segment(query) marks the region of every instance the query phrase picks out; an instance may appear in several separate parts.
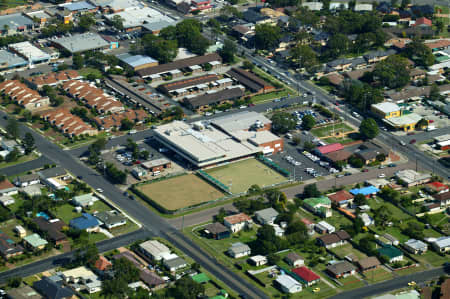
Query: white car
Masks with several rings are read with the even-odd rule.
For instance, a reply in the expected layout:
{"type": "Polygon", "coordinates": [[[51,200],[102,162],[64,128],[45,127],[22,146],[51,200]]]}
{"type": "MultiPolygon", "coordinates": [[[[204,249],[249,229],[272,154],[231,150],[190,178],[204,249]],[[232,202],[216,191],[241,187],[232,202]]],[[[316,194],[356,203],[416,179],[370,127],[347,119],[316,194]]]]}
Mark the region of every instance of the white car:
{"type": "Polygon", "coordinates": [[[96,191],[100,193],[103,193],[103,189],[99,188],[97,188],[96,191]]]}
{"type": "Polygon", "coordinates": [[[384,178],[387,176],[383,173],[381,174],[380,175],[379,173],[378,178],[384,178]]]}

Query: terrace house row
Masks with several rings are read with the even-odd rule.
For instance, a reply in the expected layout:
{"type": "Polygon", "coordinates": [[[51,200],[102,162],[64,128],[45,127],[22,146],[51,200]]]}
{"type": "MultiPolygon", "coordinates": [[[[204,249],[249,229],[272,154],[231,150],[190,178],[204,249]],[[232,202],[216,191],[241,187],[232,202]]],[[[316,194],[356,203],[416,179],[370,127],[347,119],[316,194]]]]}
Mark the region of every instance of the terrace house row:
{"type": "Polygon", "coordinates": [[[36,111],[40,109],[48,107],[50,103],[49,97],[43,97],[36,91],[29,88],[24,84],[17,80],[8,80],[0,83],[0,90],[4,95],[8,95],[12,100],[26,109],[32,112],[36,111]]]}
{"type": "Polygon", "coordinates": [[[42,118],[59,129],[65,134],[70,137],[84,135],[95,136],[98,132],[96,129],[87,124],[80,118],[72,114],[66,109],[61,108],[59,109],[53,110],[46,112],[42,114],[42,118]]]}
{"type": "Polygon", "coordinates": [[[81,79],[82,77],[77,71],[73,70],[67,70],[63,71],[57,72],[52,72],[48,74],[37,76],[30,77],[26,79],[26,83],[32,88],[37,90],[42,89],[42,87],[46,85],[51,86],[56,86],[61,84],[66,81],[73,80],[81,79]]]}
{"type": "Polygon", "coordinates": [[[85,103],[88,107],[96,109],[100,113],[111,113],[123,111],[125,109],[121,103],[113,97],[105,93],[103,90],[96,87],[87,82],[79,81],[75,80],[71,80],[66,82],[62,85],[63,90],[67,92],[72,97],[85,103]]]}

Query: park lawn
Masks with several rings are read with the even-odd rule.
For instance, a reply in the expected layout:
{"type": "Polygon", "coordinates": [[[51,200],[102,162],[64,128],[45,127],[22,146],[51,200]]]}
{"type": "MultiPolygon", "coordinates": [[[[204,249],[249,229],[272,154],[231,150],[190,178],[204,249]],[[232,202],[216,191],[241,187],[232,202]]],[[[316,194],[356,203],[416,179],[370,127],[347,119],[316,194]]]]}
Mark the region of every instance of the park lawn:
{"type": "Polygon", "coordinates": [[[393,278],[393,273],[386,270],[382,267],[379,267],[373,270],[370,270],[364,273],[365,279],[367,281],[371,284],[372,284],[383,281],[388,280],[393,278]]]}
{"type": "MultiPolygon", "coordinates": [[[[25,228],[25,227],[19,219],[14,218],[1,222],[0,225],[0,231],[6,234],[16,243],[21,241],[21,238],[17,236],[17,235],[14,231],[14,227],[18,225],[20,225],[25,228]]],[[[31,231],[27,230],[27,235],[31,233],[29,232],[31,231]]]]}
{"type": "Polygon", "coordinates": [[[97,78],[102,78],[103,76],[100,70],[92,68],[86,67],[87,68],[83,68],[79,70],[78,71],[78,72],[81,76],[86,77],[91,74],[92,74],[97,78]]]}
{"type": "Polygon", "coordinates": [[[345,139],[333,137],[328,137],[330,138],[325,138],[321,140],[329,144],[336,143],[346,144],[349,143],[353,142],[356,140],[349,138],[343,138],[345,139]]]}
{"type": "Polygon", "coordinates": [[[438,238],[443,236],[443,235],[436,231],[430,228],[423,230],[424,234],[425,237],[429,237],[438,238]]]}
{"type": "MultiPolygon", "coordinates": [[[[405,220],[412,219],[413,217],[407,214],[397,207],[391,203],[387,202],[382,199],[378,197],[377,196],[377,200],[373,199],[369,199],[367,202],[368,204],[371,208],[371,210],[377,209],[382,206],[386,206],[388,210],[392,212],[392,215],[395,219],[400,220],[405,220]]],[[[368,213],[371,214],[372,217],[373,215],[372,211],[368,213]]]]}
{"type": "Polygon", "coordinates": [[[410,239],[411,238],[407,236],[403,234],[402,235],[400,228],[392,226],[393,227],[380,228],[382,227],[377,226],[372,228],[378,235],[382,235],[386,233],[387,233],[398,239],[400,243],[403,243],[410,239]]]}
{"type": "Polygon", "coordinates": [[[113,228],[109,231],[115,236],[129,233],[134,231],[138,229],[139,228],[138,225],[129,219],[127,219],[127,223],[124,225],[114,228],[113,228]]]}
{"type": "Polygon", "coordinates": [[[333,209],[332,216],[324,219],[323,220],[332,225],[338,230],[344,227],[345,226],[352,225],[352,221],[338,212],[334,210],[333,209]]]}
{"type": "Polygon", "coordinates": [[[16,213],[19,209],[24,203],[25,201],[20,194],[18,194],[11,196],[14,198],[15,202],[12,204],[7,206],[7,207],[11,212],[16,213]]]}
{"type": "Polygon", "coordinates": [[[91,206],[86,209],[89,213],[104,212],[114,210],[114,208],[113,208],[101,200],[98,200],[94,202],[92,206],[91,206]]]}
{"type": "Polygon", "coordinates": [[[225,195],[220,191],[193,173],[179,176],[145,184],[137,186],[137,189],[159,205],[168,210],[177,210],[183,208],[192,206],[222,198],[225,195]]]}
{"type": "Polygon", "coordinates": [[[340,288],[344,290],[348,290],[358,288],[365,286],[364,282],[353,275],[350,275],[350,276],[343,278],[339,278],[338,281],[343,284],[342,285],[340,288]]]}
{"type": "Polygon", "coordinates": [[[335,132],[345,132],[354,131],[354,129],[348,125],[344,123],[339,123],[339,124],[323,126],[324,127],[316,128],[311,130],[311,133],[317,137],[324,137],[332,135],[333,131],[333,126],[335,132]]]}
{"type": "Polygon", "coordinates": [[[448,256],[442,256],[430,249],[428,249],[424,254],[420,255],[414,255],[414,259],[415,258],[420,261],[421,265],[430,264],[435,267],[441,266],[446,262],[448,261],[448,256]]]}
{"type": "Polygon", "coordinates": [[[232,193],[237,193],[246,192],[252,185],[256,184],[262,187],[266,187],[287,181],[286,177],[285,177],[276,171],[270,168],[261,162],[255,159],[248,159],[241,161],[227,164],[227,165],[217,167],[206,170],[207,173],[222,183],[227,186],[231,186],[230,189],[232,193]]]}
{"type": "Polygon", "coordinates": [[[65,204],[58,206],[52,210],[50,211],[55,214],[56,217],[61,219],[62,220],[67,224],[74,218],[82,216],[81,215],[81,213],[77,213],[74,206],[68,203],[65,203],[65,204]]]}
{"type": "Polygon", "coordinates": [[[344,259],[347,255],[352,254],[353,254],[361,260],[362,259],[367,258],[367,255],[360,251],[354,248],[353,247],[351,244],[347,244],[345,245],[336,247],[329,250],[341,259],[344,259]]]}
{"type": "Polygon", "coordinates": [[[0,169],[16,165],[34,160],[38,158],[38,155],[34,153],[30,153],[30,154],[19,157],[16,161],[8,162],[0,162],[0,169]]]}
{"type": "Polygon", "coordinates": [[[284,89],[280,91],[276,91],[263,94],[256,95],[251,98],[251,102],[255,104],[264,102],[272,100],[279,98],[286,97],[288,94],[288,92],[284,89]]]}

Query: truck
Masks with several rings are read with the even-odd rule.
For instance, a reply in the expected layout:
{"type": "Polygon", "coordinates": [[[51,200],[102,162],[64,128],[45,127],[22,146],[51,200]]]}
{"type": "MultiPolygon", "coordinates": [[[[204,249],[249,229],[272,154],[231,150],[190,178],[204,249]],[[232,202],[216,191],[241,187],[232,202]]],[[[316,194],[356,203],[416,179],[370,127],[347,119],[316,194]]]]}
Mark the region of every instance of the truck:
{"type": "Polygon", "coordinates": [[[437,129],[434,125],[430,125],[432,126],[428,126],[426,129],[427,132],[433,131],[437,129]]]}

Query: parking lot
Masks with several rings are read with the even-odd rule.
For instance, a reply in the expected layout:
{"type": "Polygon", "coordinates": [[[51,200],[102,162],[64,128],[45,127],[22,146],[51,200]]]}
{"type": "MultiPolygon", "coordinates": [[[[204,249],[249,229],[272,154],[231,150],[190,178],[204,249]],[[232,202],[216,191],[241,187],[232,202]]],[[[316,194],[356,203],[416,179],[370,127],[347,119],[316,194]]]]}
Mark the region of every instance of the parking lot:
{"type": "Polygon", "coordinates": [[[418,103],[409,106],[410,111],[418,114],[431,121],[430,125],[434,125],[437,128],[443,128],[449,126],[450,126],[450,121],[448,117],[432,107],[428,106],[418,103]]]}

